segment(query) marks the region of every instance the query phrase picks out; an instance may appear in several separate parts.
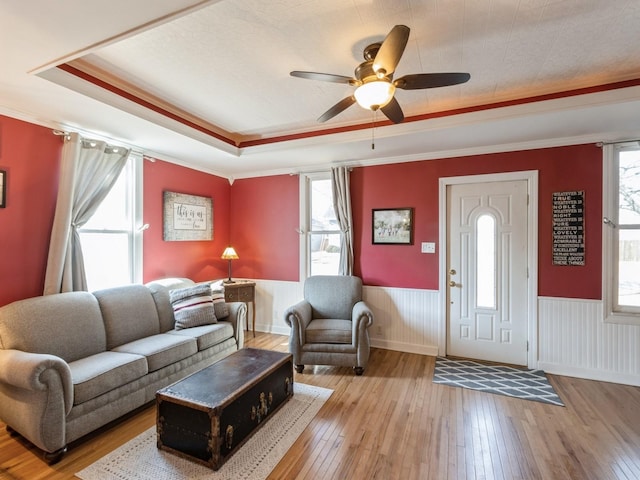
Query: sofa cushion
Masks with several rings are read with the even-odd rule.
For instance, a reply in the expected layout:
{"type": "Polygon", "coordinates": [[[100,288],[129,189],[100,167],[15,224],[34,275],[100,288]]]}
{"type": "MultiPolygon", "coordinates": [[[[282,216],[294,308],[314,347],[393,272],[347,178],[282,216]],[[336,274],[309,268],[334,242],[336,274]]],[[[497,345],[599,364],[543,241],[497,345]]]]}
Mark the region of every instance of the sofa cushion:
{"type": "Polygon", "coordinates": [[[113,352],[109,351],[100,353],[69,363],[74,391],[74,405],[77,405],[144,376],[148,372],[146,359],[142,356],[133,354],[113,352]]]}
{"type": "Polygon", "coordinates": [[[5,349],[14,349],[28,352],[54,355],[69,362],[101,352],[106,350],[106,335],[100,309],[95,297],[87,292],[69,292],[31,298],[14,302],[0,308],[0,346],[5,349]]]}
{"type": "Polygon", "coordinates": [[[348,344],[352,344],[352,329],[353,325],[351,321],[338,319],[316,319],[311,321],[306,329],[306,343],[321,343],[348,344]]]}
{"type": "Polygon", "coordinates": [[[187,329],[173,330],[166,333],[176,335],[185,336],[196,339],[199,351],[204,350],[229,338],[233,338],[234,334],[233,328],[230,322],[221,321],[215,324],[195,327],[187,329]]]}
{"type": "Polygon", "coordinates": [[[129,285],[125,286],[106,289],[93,292],[98,301],[103,318],[107,337],[107,350],[112,350],[117,346],[160,333],[160,325],[155,303],[149,289],[142,285],[129,285]]]}
{"type": "Polygon", "coordinates": [[[225,292],[224,285],[222,281],[218,281],[211,284],[211,291],[215,314],[217,321],[227,317],[229,314],[229,309],[225,299],[225,292]]]}
{"type": "Polygon", "coordinates": [[[166,333],[164,334],[158,334],[119,346],[113,349],[115,351],[136,354],[146,357],[149,373],[186,358],[194,354],[198,351],[197,343],[195,339],[191,337],[178,336],[166,333]]]}
{"type": "Polygon", "coordinates": [[[170,291],[170,298],[174,312],[175,322],[175,329],[181,329],[188,328],[215,323],[217,319],[215,313],[210,284],[205,283],[193,286],[170,291]]]}

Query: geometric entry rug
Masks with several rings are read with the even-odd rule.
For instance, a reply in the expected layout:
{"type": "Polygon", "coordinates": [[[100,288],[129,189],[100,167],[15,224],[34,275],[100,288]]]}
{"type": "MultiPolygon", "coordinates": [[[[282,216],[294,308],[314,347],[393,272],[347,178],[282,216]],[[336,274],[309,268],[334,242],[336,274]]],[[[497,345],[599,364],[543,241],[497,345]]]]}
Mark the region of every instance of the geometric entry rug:
{"type": "Polygon", "coordinates": [[[242,447],[229,458],[217,472],[208,467],[157,448],[156,435],[156,427],[152,427],[130,441],[81,471],[75,475],[84,480],[241,480],[262,480],[267,477],[316,415],[322,406],[331,395],[333,390],[294,382],[294,395],[253,434],[242,447]]]}
{"type": "Polygon", "coordinates": [[[443,357],[437,357],[433,381],[434,383],[471,389],[529,400],[537,401],[560,406],[565,406],[549,382],[544,371],[524,369],[501,365],[489,365],[467,360],[454,360],[443,357]]]}

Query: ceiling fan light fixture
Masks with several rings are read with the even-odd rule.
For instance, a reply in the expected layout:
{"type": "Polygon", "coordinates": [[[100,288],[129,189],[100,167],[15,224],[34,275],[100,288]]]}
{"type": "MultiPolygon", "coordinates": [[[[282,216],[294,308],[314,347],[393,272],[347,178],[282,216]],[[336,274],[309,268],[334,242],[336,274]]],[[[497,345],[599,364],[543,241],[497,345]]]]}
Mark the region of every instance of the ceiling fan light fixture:
{"type": "Polygon", "coordinates": [[[356,101],[363,109],[376,110],[388,104],[394,96],[395,90],[395,85],[389,81],[385,80],[377,80],[375,81],[367,82],[357,88],[354,93],[356,101]]]}

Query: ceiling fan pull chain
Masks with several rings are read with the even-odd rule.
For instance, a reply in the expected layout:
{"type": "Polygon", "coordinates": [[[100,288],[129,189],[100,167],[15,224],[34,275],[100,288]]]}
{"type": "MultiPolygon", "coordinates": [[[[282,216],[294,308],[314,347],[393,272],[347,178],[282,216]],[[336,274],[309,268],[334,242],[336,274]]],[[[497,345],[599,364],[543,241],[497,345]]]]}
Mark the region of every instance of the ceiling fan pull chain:
{"type": "Polygon", "coordinates": [[[372,115],[372,138],[371,149],[374,150],[375,148],[375,123],[377,110],[373,110],[372,115]]]}

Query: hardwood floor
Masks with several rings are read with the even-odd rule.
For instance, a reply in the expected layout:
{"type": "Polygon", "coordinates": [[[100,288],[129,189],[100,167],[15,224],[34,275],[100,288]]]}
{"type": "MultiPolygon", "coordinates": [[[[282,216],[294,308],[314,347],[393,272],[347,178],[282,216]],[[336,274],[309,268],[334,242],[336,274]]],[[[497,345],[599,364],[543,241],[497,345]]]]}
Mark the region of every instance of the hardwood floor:
{"type": "MultiPolygon", "coordinates": [[[[373,349],[369,366],[362,377],[355,376],[349,368],[325,367],[307,367],[303,374],[295,374],[295,381],[333,389],[334,393],[269,477],[273,479],[577,479],[640,479],[640,388],[550,375],[550,380],[566,406],[560,407],[457,388],[432,384],[435,357],[373,349]]],[[[48,466],[35,449],[18,437],[11,437],[0,422],[0,479],[67,479],[83,468],[153,425],[155,421],[155,407],[150,405],[125,419],[72,445],[67,455],[56,465],[48,466]]],[[[287,337],[257,332],[255,340],[248,334],[247,346],[287,351],[287,337]]]]}

